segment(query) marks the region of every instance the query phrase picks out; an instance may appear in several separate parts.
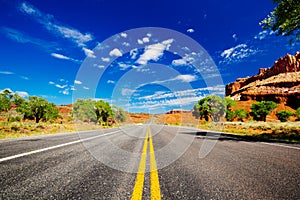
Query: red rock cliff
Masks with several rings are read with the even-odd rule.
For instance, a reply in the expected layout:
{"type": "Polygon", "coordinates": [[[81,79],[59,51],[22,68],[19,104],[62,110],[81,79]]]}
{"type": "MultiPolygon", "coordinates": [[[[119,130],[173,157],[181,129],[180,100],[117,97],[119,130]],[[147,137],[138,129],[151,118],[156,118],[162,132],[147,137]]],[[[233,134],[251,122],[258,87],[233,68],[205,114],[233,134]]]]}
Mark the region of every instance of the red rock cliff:
{"type": "Polygon", "coordinates": [[[289,103],[293,103],[300,104],[300,52],[298,52],[293,56],[288,54],[276,61],[272,67],[268,68],[260,68],[258,74],[251,77],[245,78],[239,78],[234,82],[226,85],[226,95],[237,100],[273,100],[278,102],[289,103]]]}

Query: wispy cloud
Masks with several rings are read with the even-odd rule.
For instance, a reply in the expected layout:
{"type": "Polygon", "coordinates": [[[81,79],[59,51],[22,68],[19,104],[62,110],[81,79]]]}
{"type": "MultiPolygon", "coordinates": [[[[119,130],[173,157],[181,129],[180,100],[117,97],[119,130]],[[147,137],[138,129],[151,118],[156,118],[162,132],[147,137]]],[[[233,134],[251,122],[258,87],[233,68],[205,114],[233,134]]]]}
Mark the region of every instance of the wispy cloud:
{"type": "Polygon", "coordinates": [[[87,57],[94,58],[96,58],[95,54],[94,56],[94,51],[84,47],[82,49],[87,57]]]}
{"type": "Polygon", "coordinates": [[[174,40],[173,39],[169,39],[159,43],[154,44],[147,46],[146,45],[145,51],[139,58],[136,62],[139,64],[143,65],[147,64],[147,62],[151,60],[156,61],[162,56],[164,51],[169,49],[169,48],[174,40]]]}
{"type": "Polygon", "coordinates": [[[236,42],[238,39],[237,34],[234,33],[232,36],[232,37],[236,42]]]}
{"type": "Polygon", "coordinates": [[[199,100],[210,94],[224,95],[224,85],[217,85],[213,87],[198,88],[196,89],[190,89],[171,92],[173,91],[156,91],[154,94],[140,97],[137,97],[138,101],[133,101],[134,103],[129,104],[130,108],[141,109],[147,109],[163,107],[170,106],[178,106],[193,105],[199,100]]]}
{"type": "Polygon", "coordinates": [[[64,55],[56,53],[51,53],[51,56],[57,58],[57,59],[68,60],[72,61],[76,63],[80,63],[81,61],[78,60],[64,55]]]}
{"type": "Polygon", "coordinates": [[[29,96],[29,93],[25,91],[16,91],[15,93],[24,98],[29,96]]]}
{"type": "Polygon", "coordinates": [[[54,18],[53,15],[48,14],[41,11],[28,2],[24,2],[20,4],[19,8],[21,12],[32,17],[37,22],[41,24],[50,32],[59,36],[70,40],[75,43],[79,46],[81,47],[86,46],[86,43],[93,40],[93,36],[91,34],[87,33],[82,33],[76,29],[65,25],[63,25],[54,18]]]}
{"type": "Polygon", "coordinates": [[[253,55],[257,54],[259,51],[259,50],[248,47],[248,45],[246,44],[240,44],[236,46],[225,50],[221,53],[221,56],[223,59],[224,60],[219,63],[228,63],[226,64],[232,63],[236,63],[240,62],[244,59],[253,55]]]}
{"type": "Polygon", "coordinates": [[[83,83],[81,81],[77,80],[76,81],[75,79],[74,84],[81,85],[83,83]]]}
{"type": "Polygon", "coordinates": [[[9,71],[8,71],[0,71],[0,74],[7,75],[12,75],[16,73],[9,71]]]}
{"type": "Polygon", "coordinates": [[[108,80],[107,83],[110,84],[114,84],[116,82],[112,80],[108,80]]]}
{"type": "Polygon", "coordinates": [[[52,49],[54,49],[57,45],[57,44],[53,42],[49,42],[41,39],[31,37],[22,32],[11,28],[5,27],[1,27],[0,30],[0,32],[6,36],[8,38],[19,43],[24,43],[22,44],[28,43],[36,45],[47,50],[52,49]]]}

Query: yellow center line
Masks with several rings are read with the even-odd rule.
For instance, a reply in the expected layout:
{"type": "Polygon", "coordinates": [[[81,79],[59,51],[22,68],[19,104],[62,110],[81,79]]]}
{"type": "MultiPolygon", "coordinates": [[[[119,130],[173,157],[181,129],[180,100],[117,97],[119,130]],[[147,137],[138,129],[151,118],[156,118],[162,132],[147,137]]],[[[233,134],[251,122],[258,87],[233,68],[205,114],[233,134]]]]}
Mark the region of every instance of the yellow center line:
{"type": "Polygon", "coordinates": [[[149,135],[150,159],[150,177],[151,195],[151,200],[159,200],[161,199],[160,188],[158,173],[156,164],[155,153],[152,140],[152,136],[150,128],[149,129],[149,135]]]}
{"type": "Polygon", "coordinates": [[[156,164],[154,147],[153,146],[152,136],[151,131],[149,126],[145,137],[143,149],[141,157],[138,171],[136,179],[136,181],[132,195],[131,200],[141,200],[142,198],[144,183],[146,165],[147,157],[147,150],[148,142],[149,140],[149,144],[150,164],[150,184],[151,200],[161,200],[160,187],[158,173],[156,164]]]}
{"type": "Polygon", "coordinates": [[[131,200],[141,200],[142,198],[143,189],[144,185],[144,178],[146,166],[147,155],[148,137],[148,132],[147,130],[146,136],[144,140],[144,144],[142,153],[141,157],[138,171],[136,179],[136,181],[132,195],[131,200]]]}

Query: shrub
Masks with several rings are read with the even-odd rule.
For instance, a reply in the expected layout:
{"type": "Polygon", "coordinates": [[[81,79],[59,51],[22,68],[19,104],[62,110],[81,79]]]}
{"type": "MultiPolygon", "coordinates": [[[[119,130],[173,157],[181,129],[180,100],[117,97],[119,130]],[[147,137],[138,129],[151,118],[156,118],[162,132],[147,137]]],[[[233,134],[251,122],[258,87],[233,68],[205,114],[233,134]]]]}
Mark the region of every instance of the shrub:
{"type": "Polygon", "coordinates": [[[279,111],[276,115],[278,119],[282,122],[284,122],[288,121],[291,116],[293,116],[293,112],[292,112],[288,110],[283,110],[279,111]]]}
{"type": "Polygon", "coordinates": [[[245,109],[241,108],[243,109],[239,109],[235,110],[235,115],[239,121],[243,121],[244,118],[245,120],[248,116],[248,113],[245,109]]]}
{"type": "Polygon", "coordinates": [[[298,120],[300,120],[300,106],[296,111],[296,115],[298,120]]]}
{"type": "Polygon", "coordinates": [[[270,114],[270,112],[276,108],[277,106],[277,104],[275,102],[271,101],[260,101],[262,102],[257,102],[252,104],[251,109],[251,115],[252,115],[254,120],[261,121],[266,121],[266,116],[270,114]]]}

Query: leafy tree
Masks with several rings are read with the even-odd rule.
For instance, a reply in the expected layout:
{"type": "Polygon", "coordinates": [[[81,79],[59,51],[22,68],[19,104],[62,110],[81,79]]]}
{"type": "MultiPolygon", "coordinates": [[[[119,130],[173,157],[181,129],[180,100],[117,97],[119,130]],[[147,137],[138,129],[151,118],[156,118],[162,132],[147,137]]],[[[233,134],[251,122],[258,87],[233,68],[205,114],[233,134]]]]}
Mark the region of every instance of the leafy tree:
{"type": "Polygon", "coordinates": [[[299,32],[300,24],[300,0],[273,0],[273,2],[278,4],[276,8],[259,24],[265,29],[270,29],[277,32],[278,35],[282,35],[286,36],[291,35],[295,35],[297,41],[300,42],[300,30],[299,32]]]}
{"type": "Polygon", "coordinates": [[[297,119],[300,120],[300,106],[298,109],[297,107],[296,113],[297,119]]]}
{"type": "Polygon", "coordinates": [[[227,121],[233,121],[234,117],[235,119],[235,113],[231,110],[234,108],[231,108],[237,105],[237,103],[235,101],[227,97],[225,98],[226,106],[226,113],[225,117],[227,121]]]}
{"type": "Polygon", "coordinates": [[[25,102],[25,99],[19,95],[18,94],[14,94],[12,97],[12,102],[18,107],[25,102]]]}
{"type": "Polygon", "coordinates": [[[113,117],[113,112],[111,107],[108,102],[104,102],[103,100],[100,100],[95,103],[95,108],[97,119],[101,125],[103,122],[107,123],[109,117],[113,117]]]}
{"type": "Polygon", "coordinates": [[[50,103],[46,100],[42,98],[35,96],[30,96],[28,100],[24,101],[17,109],[17,111],[23,114],[25,119],[35,119],[35,122],[38,123],[42,120],[47,121],[51,119],[55,119],[58,117],[59,117],[58,111],[56,107],[53,103],[50,103]]]}
{"type": "Polygon", "coordinates": [[[228,109],[227,108],[225,117],[227,121],[233,121],[235,117],[235,112],[228,109]]]}
{"type": "Polygon", "coordinates": [[[235,115],[235,117],[240,121],[244,121],[242,120],[248,117],[248,113],[245,109],[241,108],[242,109],[238,109],[234,111],[235,115]]]}
{"type": "Polygon", "coordinates": [[[275,102],[271,101],[260,101],[262,102],[257,102],[252,104],[251,109],[251,115],[253,116],[254,120],[261,121],[266,121],[266,116],[273,110],[277,107],[277,104],[275,102]]]}
{"type": "Polygon", "coordinates": [[[97,117],[96,112],[95,101],[94,101],[90,99],[78,99],[73,105],[73,111],[72,113],[75,118],[84,121],[93,122],[97,122],[97,117]]]}
{"type": "Polygon", "coordinates": [[[278,119],[282,122],[284,122],[288,121],[291,116],[293,116],[293,112],[286,110],[282,110],[280,111],[276,114],[276,115],[278,119]]]}
{"type": "Polygon", "coordinates": [[[199,101],[197,106],[199,110],[199,116],[202,120],[204,118],[207,122],[211,117],[212,121],[219,121],[222,116],[224,116],[226,108],[226,104],[225,100],[218,96],[214,95],[210,95],[200,100],[199,101]]]}
{"type": "Polygon", "coordinates": [[[124,111],[123,108],[113,105],[112,108],[114,118],[119,122],[124,122],[126,120],[126,116],[124,111]]]}
{"type": "Polygon", "coordinates": [[[7,89],[3,91],[0,94],[0,112],[3,111],[8,111],[11,107],[11,101],[12,95],[11,91],[10,91],[7,89]]]}
{"type": "Polygon", "coordinates": [[[195,104],[192,110],[192,115],[197,119],[201,118],[200,117],[200,111],[198,110],[200,110],[199,106],[200,108],[199,104],[195,104]]]}

